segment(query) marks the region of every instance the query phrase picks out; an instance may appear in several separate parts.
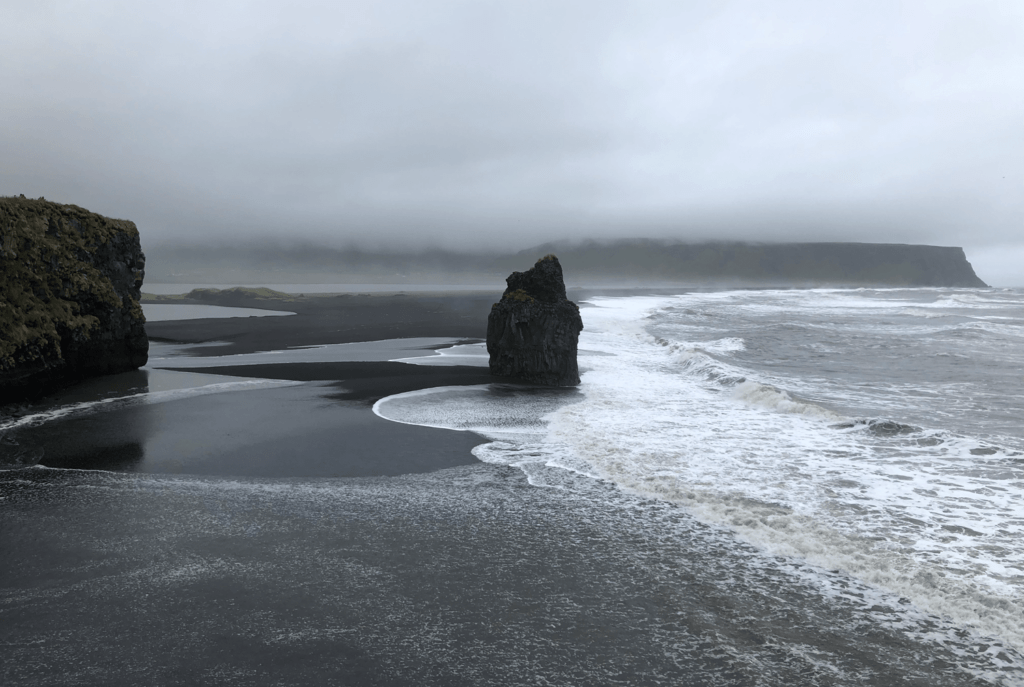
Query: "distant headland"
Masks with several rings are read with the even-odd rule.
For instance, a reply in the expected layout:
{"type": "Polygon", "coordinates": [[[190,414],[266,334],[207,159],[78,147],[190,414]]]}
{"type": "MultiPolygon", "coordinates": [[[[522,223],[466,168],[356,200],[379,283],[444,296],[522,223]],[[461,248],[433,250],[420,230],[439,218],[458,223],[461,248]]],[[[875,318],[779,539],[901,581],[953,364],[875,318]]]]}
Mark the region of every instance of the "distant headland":
{"type": "Polygon", "coordinates": [[[551,244],[533,249],[529,253],[557,252],[567,269],[591,276],[602,275],[607,278],[743,283],[794,286],[836,285],[851,286],[987,287],[970,265],[962,248],[921,245],[864,243],[759,243],[725,242],[683,243],[639,239],[608,244],[589,242],[574,246],[551,244]]]}
{"type": "Polygon", "coordinates": [[[300,244],[158,245],[148,248],[150,281],[165,283],[277,283],[376,283],[499,284],[510,271],[543,254],[556,253],[565,269],[568,286],[681,284],[720,287],[825,287],[987,287],[970,265],[962,248],[921,245],[865,243],[760,243],[721,241],[693,243],[647,239],[632,239],[608,242],[550,243],[515,253],[473,253],[436,249],[421,251],[372,251],[300,244]]]}

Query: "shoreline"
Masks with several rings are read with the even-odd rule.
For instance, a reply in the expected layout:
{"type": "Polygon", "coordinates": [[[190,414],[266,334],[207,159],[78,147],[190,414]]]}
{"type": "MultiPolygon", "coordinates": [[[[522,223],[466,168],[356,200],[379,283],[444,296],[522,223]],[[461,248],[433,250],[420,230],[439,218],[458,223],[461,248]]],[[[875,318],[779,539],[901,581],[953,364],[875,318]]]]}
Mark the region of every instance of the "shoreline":
{"type": "Polygon", "coordinates": [[[483,339],[486,335],[486,323],[491,304],[500,298],[499,291],[495,293],[408,295],[350,295],[299,297],[284,299],[269,299],[231,295],[222,300],[204,302],[187,300],[181,303],[217,305],[287,311],[297,313],[287,317],[175,320],[146,323],[147,333],[151,341],[181,344],[223,342],[227,344],[214,351],[204,350],[202,355],[227,355],[305,346],[378,341],[387,339],[429,337],[483,339]]]}
{"type": "Polygon", "coordinates": [[[46,451],[40,465],[53,468],[234,478],[303,478],[386,477],[429,472],[478,462],[470,450],[487,439],[469,432],[401,425],[380,418],[363,402],[339,399],[335,384],[295,384],[191,395],[163,402],[130,404],[88,413],[15,433],[21,445],[38,447],[46,451]]]}
{"type": "MultiPolygon", "coordinates": [[[[0,671],[11,684],[179,682],[414,685],[525,684],[541,675],[552,684],[805,684],[952,685],[1017,684],[1023,663],[1018,650],[997,632],[935,615],[909,594],[824,559],[782,553],[742,529],[747,524],[801,528],[782,513],[724,494],[729,521],[598,478],[512,441],[506,461],[482,446],[480,462],[470,452],[485,439],[469,432],[385,420],[371,411],[372,400],[410,389],[469,385],[486,367],[434,367],[389,361],[459,343],[427,339],[226,358],[252,342],[244,331],[239,346],[157,346],[151,366],[128,375],[93,379],[50,401],[53,409],[95,402],[102,410],[70,416],[32,430],[91,462],[91,470],[14,470],[0,473],[0,497],[8,517],[0,542],[12,561],[0,580],[10,594],[3,637],[13,657],[0,671]],[[107,403],[113,393],[141,392],[138,403],[107,403]]],[[[630,458],[631,432],[671,430],[623,421],[618,444],[612,423],[593,405],[580,408],[577,436],[615,458],[630,458]]],[[[630,408],[668,408],[682,430],[721,427],[722,412],[706,422],[681,403],[648,406],[607,385],[603,397],[610,412],[627,415],[630,408]]],[[[493,413],[472,400],[440,410],[481,429],[505,411],[528,422],[522,405],[498,403],[493,413]]],[[[318,319],[346,324],[344,331],[299,330],[291,340],[347,335],[367,325],[356,310],[318,319]]],[[[716,448],[687,430],[673,444],[713,453],[716,448]]],[[[708,484],[714,476],[678,477],[679,486],[708,484]]],[[[821,452],[826,471],[841,466],[840,457],[821,452]]],[[[801,487],[791,470],[776,488],[801,487]]],[[[192,323],[179,321],[167,333],[181,337],[192,323]]],[[[261,325],[256,318],[216,326],[261,325]]],[[[801,541],[830,543],[811,533],[801,541]]]]}
{"type": "MultiPolygon", "coordinates": [[[[441,386],[466,386],[509,381],[492,375],[486,367],[420,365],[387,361],[307,362],[231,365],[198,368],[173,366],[174,356],[132,373],[95,378],[47,397],[30,409],[30,414],[79,405],[84,409],[72,416],[34,423],[7,433],[21,448],[44,453],[39,465],[58,468],[111,470],[144,473],[289,478],[398,476],[479,463],[470,450],[488,440],[470,432],[403,425],[376,416],[371,409],[376,400],[398,393],[441,386]],[[93,400],[122,396],[127,399],[97,406],[93,400]]],[[[147,325],[151,340],[176,343],[175,357],[216,357],[317,345],[435,337],[478,340],[484,335],[492,294],[424,296],[352,296],[301,298],[257,303],[262,309],[287,309],[298,314],[284,317],[160,321],[147,325]],[[223,343],[217,346],[195,345],[212,341],[223,343]]]]}

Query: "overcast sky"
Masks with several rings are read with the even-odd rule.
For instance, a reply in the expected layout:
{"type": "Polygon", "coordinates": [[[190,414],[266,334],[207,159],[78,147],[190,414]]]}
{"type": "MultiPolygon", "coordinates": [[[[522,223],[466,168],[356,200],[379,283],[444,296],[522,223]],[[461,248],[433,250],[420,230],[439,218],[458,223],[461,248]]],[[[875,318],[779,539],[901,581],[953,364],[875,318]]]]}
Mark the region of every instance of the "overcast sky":
{"type": "Polygon", "coordinates": [[[1024,270],[1024,5],[1020,0],[840,0],[662,1],[396,0],[309,2],[184,2],[0,0],[0,194],[41,196],[136,221],[147,243],[267,235],[377,245],[523,248],[546,240],[627,236],[775,240],[860,240],[964,246],[983,279],[1005,283],[1024,270]]]}

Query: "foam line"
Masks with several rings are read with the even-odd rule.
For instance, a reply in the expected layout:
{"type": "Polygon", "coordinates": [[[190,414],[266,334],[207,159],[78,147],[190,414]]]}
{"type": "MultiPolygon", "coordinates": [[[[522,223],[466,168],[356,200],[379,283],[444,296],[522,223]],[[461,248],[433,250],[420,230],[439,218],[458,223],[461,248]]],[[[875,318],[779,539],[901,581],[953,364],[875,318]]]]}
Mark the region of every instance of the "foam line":
{"type": "Polygon", "coordinates": [[[11,419],[0,423],[0,432],[8,432],[27,427],[35,427],[58,420],[135,405],[165,402],[198,396],[220,393],[285,387],[303,384],[304,382],[256,379],[218,383],[189,388],[133,394],[117,397],[66,405],[51,409],[44,412],[11,419]]]}
{"type": "Polygon", "coordinates": [[[990,306],[1011,319],[1000,325],[1020,335],[1024,300],[1021,293],[992,305],[989,295],[921,289],[723,292],[672,297],[594,298],[585,310],[580,347],[601,354],[587,357],[577,398],[504,397],[490,389],[437,393],[427,390],[379,401],[374,410],[385,419],[456,429],[470,429],[493,439],[473,451],[483,461],[520,467],[537,486],[559,486],[558,471],[609,480],[624,490],[682,506],[706,523],[725,527],[766,552],[812,563],[818,570],[840,570],[883,592],[910,599],[919,612],[939,615],[1020,649],[1024,646],[1024,506],[1024,441],[1016,421],[973,409],[980,400],[1013,405],[1015,397],[948,367],[949,380],[866,376],[854,345],[902,352],[906,336],[916,351],[928,340],[936,353],[960,351],[965,360],[983,350],[989,359],[1017,370],[1021,353],[1006,333],[975,325],[935,328],[915,312],[946,314],[968,309],[982,318],[992,314],[990,306]],[[814,360],[816,355],[841,372],[816,376],[787,360],[814,360]],[[985,336],[965,347],[948,332],[973,331],[985,336]],[[950,425],[935,424],[936,412],[949,412],[950,425]]]}

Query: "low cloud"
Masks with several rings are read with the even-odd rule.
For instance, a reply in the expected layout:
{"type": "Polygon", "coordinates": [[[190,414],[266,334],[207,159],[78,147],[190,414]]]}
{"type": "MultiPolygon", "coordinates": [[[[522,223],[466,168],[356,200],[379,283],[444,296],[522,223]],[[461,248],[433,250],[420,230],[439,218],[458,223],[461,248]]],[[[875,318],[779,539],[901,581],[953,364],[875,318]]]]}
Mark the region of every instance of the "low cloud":
{"type": "Polygon", "coordinates": [[[0,31],[5,94],[0,100],[0,193],[38,195],[136,221],[150,242],[271,237],[338,244],[518,248],[550,239],[634,236],[776,240],[864,240],[975,246],[1016,245],[1024,211],[1023,5],[1018,2],[781,2],[773,3],[447,2],[154,4],[97,2],[24,2],[11,5],[0,31]]]}

